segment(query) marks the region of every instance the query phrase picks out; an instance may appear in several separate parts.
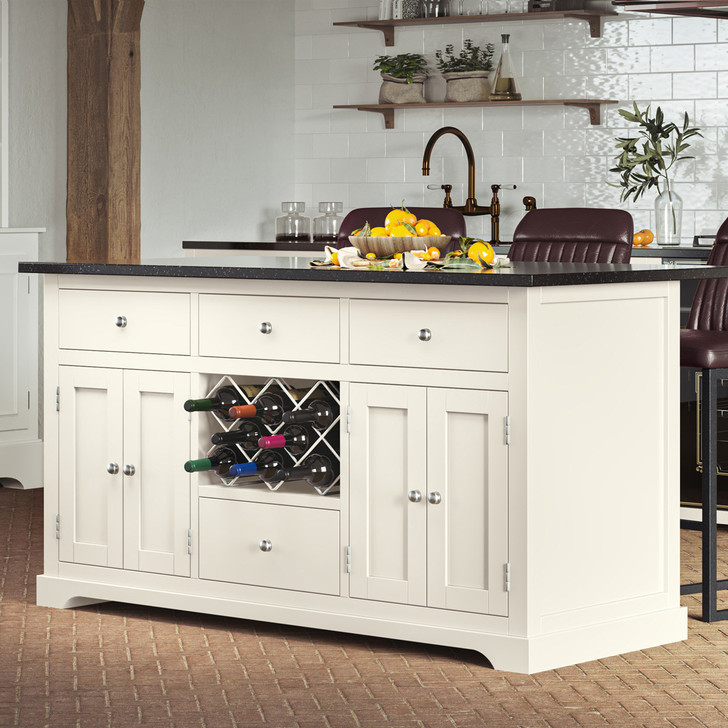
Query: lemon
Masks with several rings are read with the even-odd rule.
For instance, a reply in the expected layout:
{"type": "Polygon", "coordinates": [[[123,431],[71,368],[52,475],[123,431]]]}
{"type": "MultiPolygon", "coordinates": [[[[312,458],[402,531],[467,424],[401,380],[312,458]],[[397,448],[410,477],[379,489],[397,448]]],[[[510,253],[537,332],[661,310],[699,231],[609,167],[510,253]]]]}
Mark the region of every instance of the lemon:
{"type": "Polygon", "coordinates": [[[469,246],[467,253],[468,257],[479,264],[491,264],[495,258],[495,253],[491,244],[484,241],[476,241],[469,246]]]}
{"type": "Polygon", "coordinates": [[[413,232],[404,225],[400,224],[390,228],[389,236],[396,237],[411,237],[413,232]]]}
{"type": "Polygon", "coordinates": [[[379,226],[380,227],[375,227],[371,229],[371,236],[377,237],[384,236],[389,236],[390,234],[386,228],[379,226]]]}

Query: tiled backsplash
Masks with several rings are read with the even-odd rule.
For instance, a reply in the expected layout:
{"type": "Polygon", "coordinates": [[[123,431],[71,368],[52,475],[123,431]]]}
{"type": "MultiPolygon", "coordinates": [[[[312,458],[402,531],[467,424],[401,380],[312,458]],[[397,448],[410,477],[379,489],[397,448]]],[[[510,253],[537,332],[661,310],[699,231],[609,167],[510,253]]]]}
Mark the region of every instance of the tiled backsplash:
{"type": "MultiPolygon", "coordinates": [[[[523,212],[522,197],[531,194],[542,207],[573,206],[630,207],[637,228],[654,227],[652,191],[637,203],[621,203],[616,173],[609,173],[615,152],[613,138],[629,131],[616,109],[660,104],[668,119],[680,123],[685,110],[704,136],[693,144],[694,159],[678,163],[676,190],[684,199],[683,242],[689,242],[694,234],[714,232],[728,213],[728,20],[627,14],[604,20],[602,38],[591,38],[586,22],[572,20],[440,25],[396,29],[395,47],[385,48],[381,32],[331,26],[333,22],[377,18],[378,4],[363,5],[355,0],[296,0],[296,195],[315,211],[319,201],[340,200],[347,211],[353,207],[398,204],[440,206],[443,192],[426,188],[428,184],[452,183],[454,204],[463,204],[468,168],[461,143],[453,136],[442,137],[434,148],[429,179],[421,174],[422,156],[427,139],[436,129],[449,124],[466,132],[476,155],[476,194],[481,205],[490,203],[490,184],[516,184],[518,189],[502,191],[501,239],[508,240],[523,212]],[[395,113],[395,129],[385,130],[381,114],[331,108],[335,104],[376,103],[381,78],[370,68],[376,55],[412,52],[426,53],[434,69],[434,51],[452,42],[457,49],[466,37],[480,44],[493,41],[498,57],[502,32],[511,33],[511,50],[525,99],[592,97],[617,99],[620,105],[605,107],[602,126],[590,126],[586,110],[561,106],[400,110],[395,113]]],[[[435,70],[426,87],[426,98],[433,101],[444,99],[444,82],[435,70]]],[[[469,234],[489,234],[489,217],[467,218],[469,234]]]]}

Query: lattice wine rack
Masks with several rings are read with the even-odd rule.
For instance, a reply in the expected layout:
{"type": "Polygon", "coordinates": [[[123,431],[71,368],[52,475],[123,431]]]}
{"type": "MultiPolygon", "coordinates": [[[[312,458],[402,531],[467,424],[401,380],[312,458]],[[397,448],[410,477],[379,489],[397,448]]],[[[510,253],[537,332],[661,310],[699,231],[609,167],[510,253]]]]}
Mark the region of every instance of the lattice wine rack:
{"type": "MultiPolygon", "coordinates": [[[[330,401],[334,414],[333,422],[324,430],[320,431],[312,427],[308,428],[311,438],[310,444],[304,453],[294,456],[288,448],[283,448],[287,462],[286,467],[298,466],[311,454],[316,453],[327,456],[335,470],[335,478],[325,487],[314,486],[319,495],[333,495],[339,493],[340,473],[340,396],[338,383],[319,380],[302,386],[292,387],[282,378],[269,378],[262,384],[254,385],[255,392],[250,397],[243,389],[250,391],[250,385],[240,385],[225,374],[212,388],[206,397],[213,397],[220,388],[226,386],[233,387],[239,394],[243,403],[254,404],[258,398],[267,392],[272,391],[283,399],[287,409],[292,411],[307,407],[308,402],[323,396],[330,401]]],[[[236,429],[240,424],[241,420],[228,421],[221,418],[213,411],[204,413],[213,417],[220,431],[227,432],[236,429]]],[[[232,477],[228,478],[217,475],[225,486],[246,485],[251,481],[249,477],[232,477]]],[[[278,434],[287,425],[282,422],[273,428],[257,419],[262,435],[278,434]]],[[[241,451],[248,461],[255,461],[261,450],[251,454],[244,451],[239,444],[229,445],[241,451]]],[[[265,485],[274,492],[288,481],[272,483],[257,479],[256,483],[265,485]]],[[[206,457],[215,450],[214,444],[206,451],[206,457]]]]}

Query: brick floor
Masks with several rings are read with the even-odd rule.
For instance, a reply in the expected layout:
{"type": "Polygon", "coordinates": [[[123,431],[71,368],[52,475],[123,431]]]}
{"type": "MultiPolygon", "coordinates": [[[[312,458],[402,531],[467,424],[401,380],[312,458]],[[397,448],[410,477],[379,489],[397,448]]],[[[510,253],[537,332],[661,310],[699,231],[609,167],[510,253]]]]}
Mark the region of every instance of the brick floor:
{"type": "MultiPolygon", "coordinates": [[[[688,641],[527,676],[493,670],[474,652],[112,603],[71,610],[56,610],[35,606],[35,576],[42,571],[42,491],[0,490],[0,727],[92,728],[138,726],[188,728],[379,728],[600,728],[604,726],[660,728],[728,728],[728,621],[709,625],[697,620],[701,603],[697,594],[682,598],[691,615],[688,641]]],[[[683,582],[699,580],[699,533],[682,532],[683,582]]],[[[721,529],[722,553],[728,554],[728,529],[721,529]]]]}

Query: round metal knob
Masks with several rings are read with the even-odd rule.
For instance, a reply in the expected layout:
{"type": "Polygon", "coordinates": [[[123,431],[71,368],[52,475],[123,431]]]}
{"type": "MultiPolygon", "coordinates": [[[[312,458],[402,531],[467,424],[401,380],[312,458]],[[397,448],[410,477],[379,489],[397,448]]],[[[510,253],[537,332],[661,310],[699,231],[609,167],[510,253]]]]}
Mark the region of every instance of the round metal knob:
{"type": "Polygon", "coordinates": [[[435,505],[439,504],[442,499],[440,492],[430,492],[427,497],[428,503],[435,505]]]}
{"type": "Polygon", "coordinates": [[[408,494],[408,499],[410,502],[417,503],[421,501],[422,497],[421,492],[417,490],[411,490],[408,494]]]}
{"type": "Polygon", "coordinates": [[[272,326],[270,322],[262,322],[259,327],[260,332],[263,334],[270,334],[272,331],[272,326]]]}
{"type": "Polygon", "coordinates": [[[135,473],[135,467],[132,465],[128,464],[124,466],[123,470],[123,474],[129,476],[133,476],[135,473]]]}
{"type": "Polygon", "coordinates": [[[127,326],[127,318],[124,316],[117,316],[115,321],[115,325],[120,328],[123,328],[127,326]]]}
{"type": "Polygon", "coordinates": [[[262,552],[270,552],[272,549],[272,543],[269,539],[264,539],[259,542],[259,547],[262,552]]]}
{"type": "Polygon", "coordinates": [[[431,340],[432,335],[430,329],[424,328],[425,329],[420,329],[418,333],[418,337],[420,341],[427,341],[431,340]]]}
{"type": "Polygon", "coordinates": [[[113,475],[118,474],[119,470],[119,468],[118,464],[114,463],[109,463],[107,466],[107,471],[108,473],[113,475]]]}

